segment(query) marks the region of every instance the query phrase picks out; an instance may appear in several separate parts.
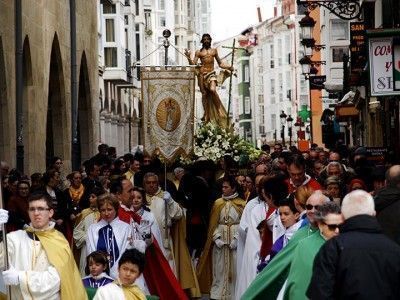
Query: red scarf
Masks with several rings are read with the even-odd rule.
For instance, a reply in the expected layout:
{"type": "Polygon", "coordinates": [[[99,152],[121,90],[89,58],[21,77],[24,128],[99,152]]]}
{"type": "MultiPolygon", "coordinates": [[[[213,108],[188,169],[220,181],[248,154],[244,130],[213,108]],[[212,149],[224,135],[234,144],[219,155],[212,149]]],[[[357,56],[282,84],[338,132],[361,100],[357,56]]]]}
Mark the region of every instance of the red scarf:
{"type": "Polygon", "coordinates": [[[260,250],[260,256],[261,260],[264,260],[269,254],[271,250],[273,243],[273,239],[271,230],[268,227],[267,221],[271,214],[275,212],[275,208],[269,206],[268,210],[266,214],[266,221],[264,229],[262,238],[262,242],[260,250]]]}

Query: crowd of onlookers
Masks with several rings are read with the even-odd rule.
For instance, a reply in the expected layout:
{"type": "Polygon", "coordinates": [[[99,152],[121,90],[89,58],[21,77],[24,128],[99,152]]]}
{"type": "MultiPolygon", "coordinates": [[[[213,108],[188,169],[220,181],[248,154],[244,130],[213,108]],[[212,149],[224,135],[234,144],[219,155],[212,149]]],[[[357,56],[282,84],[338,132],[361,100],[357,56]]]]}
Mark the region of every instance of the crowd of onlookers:
{"type": "MultiPolygon", "coordinates": [[[[38,192],[51,198],[56,228],[64,234],[70,245],[74,245],[74,228],[82,219],[82,211],[97,206],[99,197],[105,193],[122,194],[123,180],[129,181],[143,201],[144,208],[146,195],[157,195],[158,189],[166,191],[168,197],[158,196],[168,203],[176,202],[184,211],[186,223],[186,242],[194,265],[202,262],[202,252],[209,239],[212,213],[219,204],[218,199],[241,199],[245,211],[239,213],[240,224],[247,218],[249,228],[251,220],[260,246],[256,250],[257,260],[254,267],[253,278],[259,272],[273,268],[290,239],[306,224],[311,224],[327,235],[333,232],[330,238],[337,235],[340,222],[329,224],[340,212],[340,208],[353,191],[362,190],[370,195],[368,199],[374,199],[374,208],[377,212],[377,218],[386,235],[400,243],[400,195],[400,171],[386,162],[375,163],[371,160],[365,147],[350,149],[342,144],[329,151],[314,144],[308,151],[302,152],[292,145],[287,151],[277,142],[272,149],[267,145],[262,145],[262,153],[258,159],[240,167],[230,156],[226,156],[217,163],[201,158],[189,165],[174,164],[165,166],[159,158],[142,151],[117,157],[114,149],[104,144],[99,145],[97,154],[83,163],[81,169],[65,174],[62,157],[54,157],[44,173],[38,172],[28,176],[9,166],[4,160],[0,164],[4,206],[9,212],[7,231],[22,229],[30,222],[28,214],[28,197],[38,192]],[[251,215],[251,210],[259,203],[265,203],[266,210],[255,224],[256,215],[251,215]],[[153,184],[145,180],[154,177],[158,182],[153,184]],[[319,211],[326,201],[331,203],[319,211]],[[268,218],[276,214],[275,222],[268,218]],[[317,196],[313,193],[318,190],[322,191],[317,196]],[[267,236],[268,229],[273,236],[267,236]]],[[[243,243],[241,251],[245,251],[246,236],[240,241],[240,225],[237,231],[239,244],[243,243]]],[[[230,240],[229,249],[236,252],[241,247],[230,240]]],[[[213,240],[213,246],[220,248],[226,244],[213,240]]],[[[249,280],[239,294],[243,294],[253,280],[249,280]]],[[[241,285],[237,282],[233,285],[239,300],[237,287],[241,285]]],[[[124,199],[117,197],[119,203],[124,204],[124,199]]],[[[104,259],[101,255],[92,259],[104,259]]],[[[114,200],[108,200],[111,205],[114,200]]]]}

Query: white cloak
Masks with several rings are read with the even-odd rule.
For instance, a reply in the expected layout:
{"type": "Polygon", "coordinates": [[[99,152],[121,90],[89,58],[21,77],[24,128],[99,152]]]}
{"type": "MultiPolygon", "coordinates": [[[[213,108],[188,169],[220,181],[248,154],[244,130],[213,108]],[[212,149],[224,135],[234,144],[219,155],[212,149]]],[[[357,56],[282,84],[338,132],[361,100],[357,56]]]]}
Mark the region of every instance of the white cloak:
{"type": "Polygon", "coordinates": [[[20,271],[19,276],[20,285],[15,286],[11,286],[11,299],[19,300],[24,299],[47,300],[53,300],[60,299],[60,277],[56,269],[49,262],[45,251],[40,242],[40,241],[31,239],[25,230],[19,230],[7,234],[8,255],[9,263],[9,267],[20,271]]]}
{"type": "MultiPolygon", "coordinates": [[[[122,254],[128,249],[133,248],[131,243],[132,239],[132,230],[130,225],[122,221],[117,217],[110,223],[112,228],[118,248],[119,252],[119,257],[115,259],[115,263],[110,269],[110,276],[115,279],[118,277],[118,262],[122,254]]],[[[87,249],[87,253],[89,254],[97,250],[97,245],[99,237],[99,230],[105,226],[109,224],[102,219],[97,223],[93,224],[89,226],[86,241],[87,249]]]]}
{"type": "Polygon", "coordinates": [[[77,224],[73,231],[73,236],[76,248],[81,249],[80,254],[80,259],[79,266],[80,272],[82,277],[86,276],[85,270],[86,264],[86,258],[90,253],[87,252],[86,241],[87,233],[89,226],[97,222],[96,216],[95,212],[88,214],[84,219],[83,218],[79,224],[77,224]]]}

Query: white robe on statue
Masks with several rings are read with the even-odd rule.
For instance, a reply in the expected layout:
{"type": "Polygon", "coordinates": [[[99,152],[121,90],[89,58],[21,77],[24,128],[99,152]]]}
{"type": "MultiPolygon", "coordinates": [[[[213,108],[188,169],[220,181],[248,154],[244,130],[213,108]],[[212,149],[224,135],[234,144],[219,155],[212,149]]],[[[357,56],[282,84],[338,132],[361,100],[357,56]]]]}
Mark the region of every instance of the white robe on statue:
{"type": "Polygon", "coordinates": [[[40,241],[31,239],[28,235],[26,231],[20,230],[7,234],[8,257],[9,261],[9,267],[21,271],[19,277],[20,284],[16,286],[11,286],[11,299],[19,300],[24,299],[47,300],[53,300],[60,299],[60,277],[56,269],[50,264],[45,251],[40,242],[40,241]]]}
{"type": "MultiPolygon", "coordinates": [[[[162,240],[160,244],[165,251],[164,253],[174,273],[176,274],[175,259],[173,253],[173,241],[170,234],[170,228],[174,220],[180,220],[183,216],[183,211],[179,204],[172,199],[168,202],[167,207],[168,212],[166,221],[165,216],[165,208],[166,204],[164,200],[157,196],[151,196],[147,195],[146,198],[150,204],[150,208],[156,220],[159,227],[162,240]]],[[[155,195],[162,195],[164,192],[160,191],[155,195]]]]}

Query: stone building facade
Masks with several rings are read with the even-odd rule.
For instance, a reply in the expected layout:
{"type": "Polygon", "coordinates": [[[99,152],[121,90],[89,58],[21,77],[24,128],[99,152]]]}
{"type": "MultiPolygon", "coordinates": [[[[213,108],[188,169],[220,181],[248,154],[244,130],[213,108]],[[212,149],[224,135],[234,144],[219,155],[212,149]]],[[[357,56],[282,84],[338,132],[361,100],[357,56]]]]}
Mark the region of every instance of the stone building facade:
{"type": "MultiPolygon", "coordinates": [[[[30,1],[21,1],[22,29],[22,81],[22,140],[24,148],[23,170],[25,174],[44,171],[51,155],[63,157],[65,170],[71,170],[71,70],[70,1],[60,0],[32,0],[30,1]]],[[[76,67],[78,110],[78,157],[81,162],[94,154],[99,140],[98,131],[100,104],[99,105],[97,18],[96,1],[76,1],[76,67]]],[[[17,77],[16,64],[16,33],[15,4],[19,1],[0,0],[0,160],[5,160],[13,167],[17,165],[16,147],[17,143],[16,132],[16,81],[17,77]]]]}

